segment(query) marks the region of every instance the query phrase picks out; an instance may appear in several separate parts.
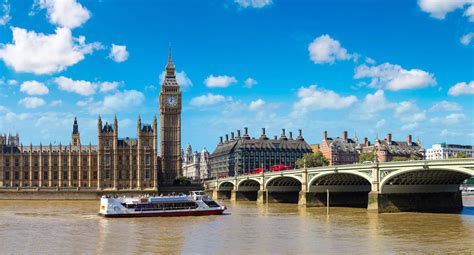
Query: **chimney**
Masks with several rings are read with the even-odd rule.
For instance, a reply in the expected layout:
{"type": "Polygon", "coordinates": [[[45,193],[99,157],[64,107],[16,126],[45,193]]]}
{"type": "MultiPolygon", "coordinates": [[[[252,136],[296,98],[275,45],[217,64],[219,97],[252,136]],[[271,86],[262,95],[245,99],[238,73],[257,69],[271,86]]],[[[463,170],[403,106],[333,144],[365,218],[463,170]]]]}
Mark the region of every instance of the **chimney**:
{"type": "Polygon", "coordinates": [[[293,140],[293,132],[289,132],[290,140],[293,140]]]}
{"type": "Polygon", "coordinates": [[[347,131],[343,131],[342,138],[345,142],[346,141],[348,140],[347,137],[348,139],[347,135],[348,135],[347,131]]]}
{"type": "Polygon", "coordinates": [[[323,131],[323,140],[327,140],[327,131],[323,131]]]}
{"type": "Polygon", "coordinates": [[[408,145],[411,145],[412,143],[412,137],[409,133],[409,135],[407,135],[407,141],[408,145]]]}
{"type": "Polygon", "coordinates": [[[276,135],[274,136],[274,140],[277,140],[278,139],[276,135]]]}
{"type": "Polygon", "coordinates": [[[265,135],[266,131],[265,133],[265,128],[262,128],[262,135],[265,135]]]}
{"type": "Polygon", "coordinates": [[[235,140],[234,137],[234,132],[231,132],[231,141],[235,140]]]}
{"type": "Polygon", "coordinates": [[[248,127],[245,127],[244,130],[244,134],[243,138],[246,139],[250,139],[250,138],[248,134],[248,127]]]}
{"type": "Polygon", "coordinates": [[[363,143],[365,146],[369,146],[368,139],[369,138],[365,137],[364,136],[363,143]]]}
{"type": "Polygon", "coordinates": [[[388,133],[386,137],[387,142],[390,144],[392,140],[392,134],[390,133],[388,133]]]}
{"type": "Polygon", "coordinates": [[[229,136],[227,133],[225,136],[226,140],[225,141],[226,143],[229,142],[229,136]]]}
{"type": "Polygon", "coordinates": [[[240,138],[241,136],[241,131],[239,130],[237,130],[237,138],[240,138]]]}
{"type": "Polygon", "coordinates": [[[223,142],[223,138],[224,137],[220,136],[220,144],[224,143],[223,142]]]}
{"type": "Polygon", "coordinates": [[[300,129],[298,129],[299,135],[297,138],[299,140],[304,141],[304,139],[302,135],[302,130],[300,129]]]}
{"type": "Polygon", "coordinates": [[[287,140],[285,139],[287,139],[286,136],[286,130],[284,129],[282,129],[281,139],[287,140]]]}

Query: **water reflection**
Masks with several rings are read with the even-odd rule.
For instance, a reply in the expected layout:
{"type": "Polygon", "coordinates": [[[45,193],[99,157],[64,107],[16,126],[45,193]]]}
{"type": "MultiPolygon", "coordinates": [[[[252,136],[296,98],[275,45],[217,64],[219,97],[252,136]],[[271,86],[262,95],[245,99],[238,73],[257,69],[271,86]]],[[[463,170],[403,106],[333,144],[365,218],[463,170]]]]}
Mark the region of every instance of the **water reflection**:
{"type": "Polygon", "coordinates": [[[366,254],[389,253],[423,253],[474,252],[472,245],[474,224],[474,196],[464,201],[471,207],[466,207],[461,214],[427,214],[413,213],[383,214],[369,213],[365,209],[331,208],[328,216],[325,208],[303,208],[293,204],[281,204],[257,205],[253,202],[227,202],[229,214],[221,216],[165,218],[108,219],[97,216],[98,201],[0,201],[0,235],[2,254],[25,253],[77,253],[94,254],[137,253],[193,254],[197,253],[222,254],[270,254],[293,253],[303,254],[326,253],[362,253],[366,254]]]}

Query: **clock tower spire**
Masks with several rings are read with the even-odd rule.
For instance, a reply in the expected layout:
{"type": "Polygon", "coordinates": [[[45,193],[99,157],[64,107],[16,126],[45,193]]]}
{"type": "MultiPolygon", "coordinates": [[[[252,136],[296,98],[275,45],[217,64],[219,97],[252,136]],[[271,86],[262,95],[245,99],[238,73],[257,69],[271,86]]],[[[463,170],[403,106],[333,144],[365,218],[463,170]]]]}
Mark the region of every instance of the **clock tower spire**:
{"type": "Polygon", "coordinates": [[[172,185],[177,176],[178,178],[181,174],[181,106],[182,108],[180,87],[176,79],[175,70],[170,47],[168,55],[168,61],[165,68],[166,72],[161,88],[159,99],[160,109],[160,147],[162,163],[161,172],[159,178],[160,184],[165,185],[172,185]]]}

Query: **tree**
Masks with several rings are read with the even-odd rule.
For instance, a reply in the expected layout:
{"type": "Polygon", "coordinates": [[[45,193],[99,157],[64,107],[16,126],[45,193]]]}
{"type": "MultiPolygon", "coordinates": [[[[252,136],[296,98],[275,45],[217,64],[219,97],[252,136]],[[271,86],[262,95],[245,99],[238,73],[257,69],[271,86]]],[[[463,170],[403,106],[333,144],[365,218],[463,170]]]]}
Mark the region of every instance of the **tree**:
{"type": "Polygon", "coordinates": [[[373,162],[375,157],[374,153],[370,152],[362,152],[361,154],[360,152],[359,159],[359,163],[363,163],[364,162],[369,161],[373,162]]]}
{"type": "Polygon", "coordinates": [[[296,167],[299,168],[303,168],[306,162],[306,167],[313,167],[324,166],[329,164],[329,162],[319,150],[318,152],[314,153],[305,154],[302,158],[297,160],[296,163],[296,167]]]}
{"type": "Polygon", "coordinates": [[[411,154],[409,158],[411,160],[421,160],[421,159],[418,155],[414,154],[411,154]]]}
{"type": "Polygon", "coordinates": [[[191,181],[186,177],[182,176],[180,176],[175,179],[173,184],[176,186],[187,186],[191,185],[191,181]]]}
{"type": "Polygon", "coordinates": [[[458,152],[454,154],[453,158],[468,158],[467,154],[464,152],[458,152]]]}
{"type": "Polygon", "coordinates": [[[392,161],[406,161],[409,159],[406,157],[394,156],[392,159],[392,161]]]}

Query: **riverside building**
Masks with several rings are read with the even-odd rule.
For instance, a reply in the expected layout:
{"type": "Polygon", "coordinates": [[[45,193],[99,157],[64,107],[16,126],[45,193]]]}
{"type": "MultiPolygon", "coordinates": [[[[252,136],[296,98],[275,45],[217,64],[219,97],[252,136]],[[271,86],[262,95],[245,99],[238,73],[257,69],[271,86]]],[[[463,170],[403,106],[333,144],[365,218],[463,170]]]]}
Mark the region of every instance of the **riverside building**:
{"type": "Polygon", "coordinates": [[[304,154],[311,153],[312,149],[304,139],[300,129],[297,138],[293,138],[293,132],[289,133],[287,138],[285,129],[283,129],[280,137],[274,136],[273,140],[266,136],[264,127],[259,138],[251,138],[248,133],[248,128],[244,128],[244,133],[241,137],[241,131],[237,129],[237,135],[232,131],[230,135],[226,134],[225,139],[220,136],[220,141],[216,148],[212,153],[209,158],[212,178],[220,178],[228,176],[233,176],[237,174],[247,174],[259,168],[263,168],[265,170],[269,170],[272,166],[280,164],[291,167],[295,167],[296,160],[303,157],[304,154]]]}
{"type": "Polygon", "coordinates": [[[56,145],[22,146],[19,135],[0,136],[0,188],[18,188],[22,187],[39,188],[83,189],[140,190],[156,190],[159,185],[171,185],[176,177],[181,174],[181,93],[179,85],[176,80],[175,69],[170,50],[166,67],[166,74],[160,91],[160,133],[161,153],[158,155],[158,127],[156,115],[151,124],[142,124],[140,115],[137,119],[137,138],[119,138],[119,128],[117,118],[114,118],[113,124],[103,123],[99,114],[97,126],[98,134],[98,145],[85,145],[81,143],[78,123],[76,118],[73,124],[71,141],[69,145],[56,145]]]}
{"type": "Polygon", "coordinates": [[[441,144],[433,144],[432,147],[427,149],[426,152],[426,159],[429,160],[437,160],[448,159],[453,157],[458,153],[465,153],[466,157],[474,157],[474,150],[473,146],[469,145],[449,144],[443,143],[439,143],[441,144]]]}

